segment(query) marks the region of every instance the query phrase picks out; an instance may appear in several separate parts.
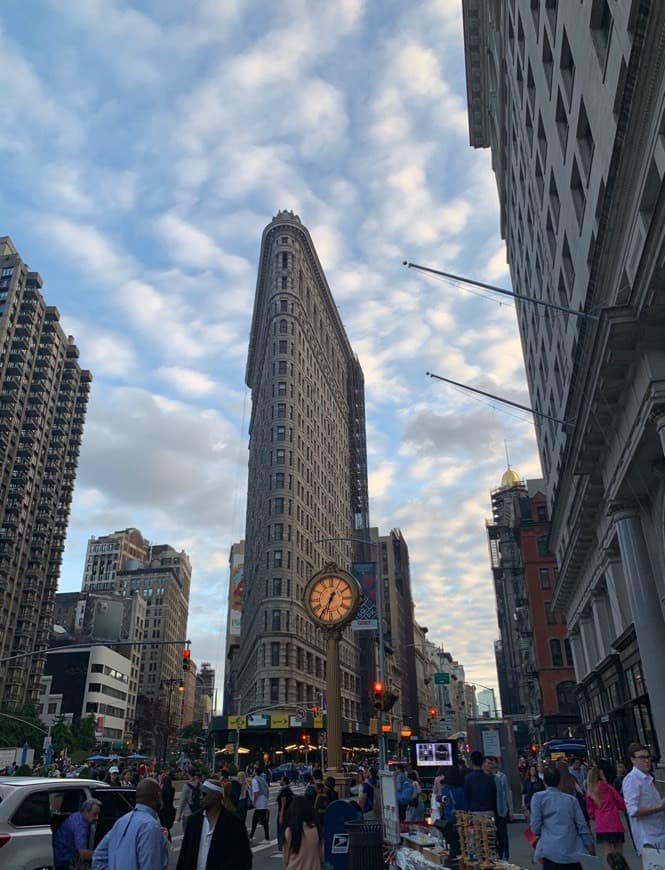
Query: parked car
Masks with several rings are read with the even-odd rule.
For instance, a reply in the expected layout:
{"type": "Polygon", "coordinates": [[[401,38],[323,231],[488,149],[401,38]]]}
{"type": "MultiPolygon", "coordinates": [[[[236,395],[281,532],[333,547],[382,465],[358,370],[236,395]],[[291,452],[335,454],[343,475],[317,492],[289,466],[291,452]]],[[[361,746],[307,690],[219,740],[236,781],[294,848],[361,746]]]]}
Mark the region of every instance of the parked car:
{"type": "Polygon", "coordinates": [[[42,870],[53,867],[52,834],[71,813],[78,811],[85,800],[95,798],[101,802],[100,816],[93,828],[93,842],[95,846],[110,829],[118,818],[131,810],[135,803],[135,790],[113,787],[95,780],[67,778],[15,777],[0,777],[0,867],[4,870],[42,870]]]}

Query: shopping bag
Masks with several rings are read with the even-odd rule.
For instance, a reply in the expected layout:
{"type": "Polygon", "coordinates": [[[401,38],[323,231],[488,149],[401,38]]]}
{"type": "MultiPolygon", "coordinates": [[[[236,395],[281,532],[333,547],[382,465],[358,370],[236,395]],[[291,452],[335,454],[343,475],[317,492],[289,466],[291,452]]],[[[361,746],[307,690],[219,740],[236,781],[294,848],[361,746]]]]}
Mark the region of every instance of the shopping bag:
{"type": "Polygon", "coordinates": [[[535,849],[539,838],[532,830],[529,825],[523,832],[525,838],[530,845],[535,849]]]}
{"type": "Polygon", "coordinates": [[[665,870],[665,851],[651,846],[644,846],[641,853],[642,866],[643,870],[665,870]]]}

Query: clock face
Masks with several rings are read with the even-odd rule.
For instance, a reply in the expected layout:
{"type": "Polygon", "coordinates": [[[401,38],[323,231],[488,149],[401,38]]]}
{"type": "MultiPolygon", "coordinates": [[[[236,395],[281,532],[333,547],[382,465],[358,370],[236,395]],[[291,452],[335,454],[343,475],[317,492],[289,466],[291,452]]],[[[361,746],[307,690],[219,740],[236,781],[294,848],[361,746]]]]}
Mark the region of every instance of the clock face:
{"type": "Polygon", "coordinates": [[[357,596],[350,584],[345,578],[334,574],[329,574],[320,578],[313,583],[309,591],[308,599],[309,609],[312,614],[321,624],[334,625],[345,620],[355,605],[357,596]]]}

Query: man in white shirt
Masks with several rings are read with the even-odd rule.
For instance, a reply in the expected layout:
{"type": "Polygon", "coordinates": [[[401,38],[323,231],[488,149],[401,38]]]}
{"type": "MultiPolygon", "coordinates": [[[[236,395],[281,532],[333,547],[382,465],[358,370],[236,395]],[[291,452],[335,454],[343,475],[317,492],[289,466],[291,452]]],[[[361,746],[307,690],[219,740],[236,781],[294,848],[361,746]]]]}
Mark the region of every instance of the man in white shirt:
{"type": "Polygon", "coordinates": [[[637,853],[641,854],[643,847],[648,845],[665,850],[665,801],[661,798],[650,773],[651,757],[649,751],[643,744],[634,743],[629,746],[630,759],[633,765],[632,769],[624,778],[622,785],[622,793],[624,798],[637,853]]]}
{"type": "Polygon", "coordinates": [[[258,768],[253,776],[251,785],[252,793],[252,801],[254,808],[251,827],[250,840],[254,837],[258,824],[262,823],[266,841],[270,841],[269,830],[268,809],[269,787],[264,775],[264,768],[258,768]]]}

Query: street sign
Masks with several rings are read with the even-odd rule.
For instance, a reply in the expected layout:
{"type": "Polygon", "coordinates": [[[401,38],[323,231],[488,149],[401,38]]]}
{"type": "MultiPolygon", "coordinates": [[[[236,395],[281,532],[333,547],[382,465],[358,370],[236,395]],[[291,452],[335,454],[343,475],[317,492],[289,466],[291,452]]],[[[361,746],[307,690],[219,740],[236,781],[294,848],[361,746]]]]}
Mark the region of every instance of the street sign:
{"type": "Polygon", "coordinates": [[[450,677],[449,673],[444,672],[434,673],[434,679],[435,685],[446,685],[450,683],[450,677]]]}
{"type": "Polygon", "coordinates": [[[300,719],[303,722],[306,717],[306,710],[303,708],[297,708],[296,713],[296,718],[300,719]]]}

